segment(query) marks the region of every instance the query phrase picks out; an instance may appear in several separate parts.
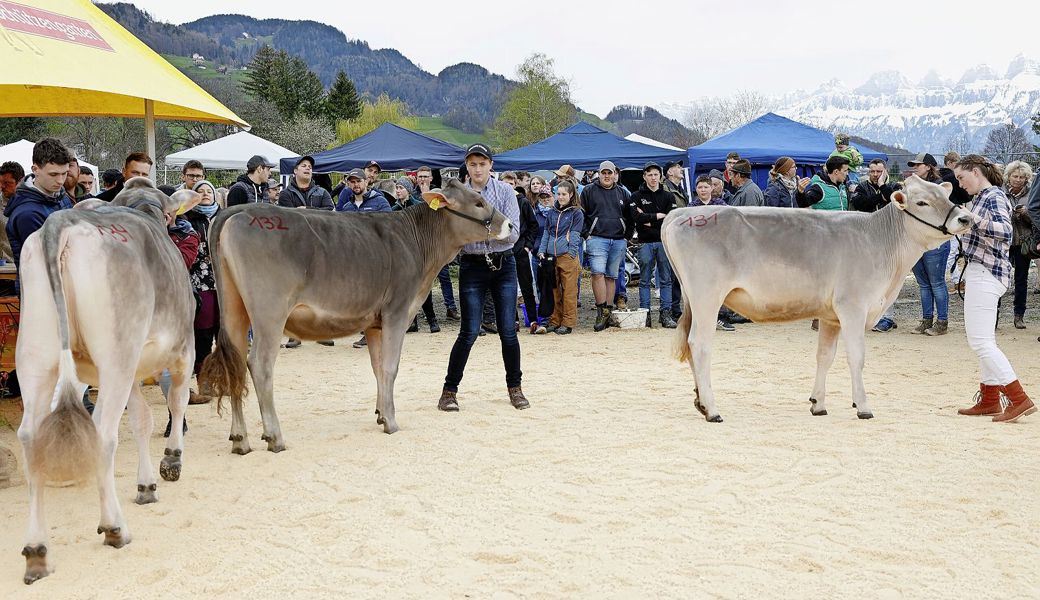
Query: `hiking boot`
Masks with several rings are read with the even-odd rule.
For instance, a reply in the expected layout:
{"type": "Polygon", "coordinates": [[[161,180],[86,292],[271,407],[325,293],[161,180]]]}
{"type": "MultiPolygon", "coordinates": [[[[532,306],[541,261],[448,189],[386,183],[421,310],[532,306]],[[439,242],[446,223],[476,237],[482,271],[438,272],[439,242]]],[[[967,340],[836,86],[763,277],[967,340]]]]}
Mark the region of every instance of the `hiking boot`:
{"type": "Polygon", "coordinates": [[[924,334],[930,336],[939,336],[947,334],[948,330],[948,321],[942,320],[937,320],[930,328],[924,331],[924,334]]]}
{"type": "Polygon", "coordinates": [[[332,340],[320,340],[316,342],[316,343],[323,346],[330,347],[334,347],[336,343],[332,340]]]}
{"type": "Polygon", "coordinates": [[[1014,422],[1021,417],[1035,413],[1037,410],[1034,404],[1022,388],[1019,381],[1016,380],[1006,385],[1001,387],[1008,400],[1008,405],[1001,414],[993,417],[993,422],[1014,422]]]}
{"type": "Polygon", "coordinates": [[[618,310],[627,310],[627,299],[623,296],[618,296],[616,300],[615,304],[618,310]]]}
{"type": "Polygon", "coordinates": [[[441,329],[436,319],[434,319],[429,321],[429,327],[430,333],[437,333],[441,331],[441,329]]]}
{"type": "Polygon", "coordinates": [[[458,311],[454,308],[446,308],[446,319],[452,321],[459,321],[460,317],[458,311]]]}
{"type": "Polygon", "coordinates": [[[678,327],[676,322],[667,311],[660,311],[659,320],[662,327],[670,329],[674,329],[678,327]]]}
{"type": "Polygon", "coordinates": [[[933,326],[933,321],[930,317],[929,319],[922,319],[919,325],[910,332],[913,334],[923,334],[929,329],[933,326]]]}
{"type": "Polygon", "coordinates": [[[352,344],[353,348],[359,349],[367,346],[367,340],[364,334],[361,338],[352,344]]]}
{"type": "Polygon", "coordinates": [[[413,333],[418,332],[419,329],[418,324],[417,317],[415,317],[409,326],[406,330],[406,333],[413,333]]]}
{"type": "Polygon", "coordinates": [[[459,407],[457,401],[457,393],[443,388],[438,404],[438,409],[442,411],[451,412],[459,412],[459,407]]]}
{"type": "Polygon", "coordinates": [[[497,324],[490,322],[482,322],[481,325],[481,329],[488,333],[496,334],[498,333],[497,324]]]}
{"type": "Polygon", "coordinates": [[[530,406],[529,402],[524,395],[520,386],[508,388],[508,393],[510,400],[510,402],[515,409],[520,410],[526,409],[530,406]]]}
{"type": "Polygon", "coordinates": [[[719,331],[725,331],[730,332],[735,331],[735,327],[722,319],[717,319],[716,330],[719,331]]]}
{"type": "Polygon", "coordinates": [[[550,322],[547,326],[544,327],[546,333],[552,333],[561,326],[555,325],[550,322]]]}
{"type": "Polygon", "coordinates": [[[600,304],[596,305],[597,313],[596,321],[593,328],[594,332],[600,332],[608,327],[608,320],[610,316],[605,304],[600,304]]]}
{"type": "Polygon", "coordinates": [[[209,396],[205,396],[198,394],[195,390],[191,389],[189,391],[189,398],[188,405],[197,405],[210,403],[209,402],[213,399],[209,396]]]}
{"type": "Polygon", "coordinates": [[[562,326],[555,329],[555,333],[559,335],[565,335],[569,334],[574,330],[571,328],[566,326],[562,326]]]}
{"type": "Polygon", "coordinates": [[[617,318],[613,313],[616,308],[612,305],[606,305],[607,317],[607,326],[617,327],[620,328],[620,323],[617,318]]]}
{"type": "Polygon", "coordinates": [[[969,408],[958,409],[958,414],[968,416],[991,416],[1001,414],[1002,410],[1000,397],[1001,393],[1001,387],[988,385],[984,384],[980,384],[980,390],[975,394],[974,401],[974,405],[969,408]]]}
{"type": "Polygon", "coordinates": [[[1013,324],[1016,329],[1025,329],[1026,327],[1024,321],[1024,315],[1015,315],[1013,324]]]}
{"type": "Polygon", "coordinates": [[[289,338],[287,342],[284,345],[285,348],[291,349],[300,347],[302,343],[301,340],[293,338],[289,338]]]}

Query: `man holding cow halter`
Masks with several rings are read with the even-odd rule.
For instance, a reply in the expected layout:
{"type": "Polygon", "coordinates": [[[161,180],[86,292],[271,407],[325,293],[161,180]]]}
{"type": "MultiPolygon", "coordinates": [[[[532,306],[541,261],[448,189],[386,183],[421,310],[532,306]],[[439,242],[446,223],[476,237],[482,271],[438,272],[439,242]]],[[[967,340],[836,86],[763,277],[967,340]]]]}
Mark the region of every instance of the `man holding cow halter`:
{"type": "MultiPolygon", "coordinates": [[[[460,332],[451,352],[443,390],[437,406],[440,410],[453,412],[459,410],[456,396],[471,350],[479,331],[485,294],[489,292],[494,302],[499,336],[501,341],[508,393],[511,404],[518,410],[529,408],[529,403],[521,390],[520,346],[516,331],[517,268],[512,249],[519,236],[520,213],[515,190],[508,184],[491,177],[492,163],[491,151],[485,144],[477,143],[467,149],[465,164],[468,175],[466,185],[482,195],[490,215],[484,224],[488,229],[488,237],[485,241],[465,245],[460,256],[459,291],[461,314],[460,332]],[[491,240],[490,220],[496,211],[504,214],[514,226],[505,239],[491,240]]],[[[473,218],[460,214],[464,218],[473,218]]]]}

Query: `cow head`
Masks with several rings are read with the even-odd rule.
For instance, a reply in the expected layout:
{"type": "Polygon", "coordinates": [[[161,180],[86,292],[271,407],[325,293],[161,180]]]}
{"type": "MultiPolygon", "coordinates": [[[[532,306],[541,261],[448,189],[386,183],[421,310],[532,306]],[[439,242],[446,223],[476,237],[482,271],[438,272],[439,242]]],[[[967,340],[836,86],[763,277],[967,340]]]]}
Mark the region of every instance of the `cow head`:
{"type": "Polygon", "coordinates": [[[919,229],[932,238],[944,240],[949,237],[967,232],[974,221],[973,215],[965,209],[952,203],[949,198],[954,186],[946,181],[941,184],[929,183],[916,175],[912,175],[903,181],[903,190],[893,192],[891,199],[895,206],[920,224],[919,229]]]}
{"type": "Polygon", "coordinates": [[[145,177],[134,177],[126,181],[123,189],[111,202],[111,206],[123,206],[137,210],[154,217],[165,225],[175,216],[193,208],[201,199],[201,195],[194,191],[181,189],[169,196],[157,189],[152,181],[145,177]]]}
{"type": "Polygon", "coordinates": [[[514,225],[503,214],[488,203],[480,194],[465,186],[456,179],[452,177],[443,188],[423,193],[422,198],[432,210],[445,210],[460,221],[458,226],[453,227],[465,239],[464,244],[485,239],[490,235],[491,239],[505,239],[509,234],[514,225]]]}

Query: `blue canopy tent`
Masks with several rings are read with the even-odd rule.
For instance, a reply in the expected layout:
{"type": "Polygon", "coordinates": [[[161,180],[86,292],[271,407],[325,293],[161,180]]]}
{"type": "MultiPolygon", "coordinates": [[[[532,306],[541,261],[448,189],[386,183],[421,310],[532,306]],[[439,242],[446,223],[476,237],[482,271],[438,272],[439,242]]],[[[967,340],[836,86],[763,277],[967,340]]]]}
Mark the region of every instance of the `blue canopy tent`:
{"type": "MultiPolygon", "coordinates": [[[[811,176],[825,162],[835,148],[833,134],[772,113],[768,113],[745,125],[688,149],[689,168],[694,175],[705,174],[709,169],[724,169],[727,153],[735,151],[752,164],[752,178],[763,190],[768,182],[768,173],[776,159],[787,155],[797,163],[799,176],[811,176]]],[[[887,154],[859,147],[855,147],[863,154],[865,164],[876,158],[888,161],[887,154]]]]}
{"type": "Polygon", "coordinates": [[[597,170],[601,161],[610,160],[620,169],[631,168],[641,168],[648,162],[655,162],[663,167],[668,161],[685,161],[685,152],[669,150],[628,140],[584,122],[579,122],[537,143],[494,156],[494,167],[495,171],[519,170],[530,171],[558,169],[562,164],[569,164],[577,170],[597,170]]]}
{"type": "MultiPolygon", "coordinates": [[[[385,170],[398,170],[428,166],[434,169],[445,168],[457,168],[463,163],[465,150],[454,145],[389,123],[385,123],[374,130],[342,146],[312,155],[315,160],[314,173],[346,172],[354,168],[363,168],[368,161],[375,160],[385,170]]],[[[282,158],[279,164],[281,174],[291,174],[298,157],[282,158]]]]}

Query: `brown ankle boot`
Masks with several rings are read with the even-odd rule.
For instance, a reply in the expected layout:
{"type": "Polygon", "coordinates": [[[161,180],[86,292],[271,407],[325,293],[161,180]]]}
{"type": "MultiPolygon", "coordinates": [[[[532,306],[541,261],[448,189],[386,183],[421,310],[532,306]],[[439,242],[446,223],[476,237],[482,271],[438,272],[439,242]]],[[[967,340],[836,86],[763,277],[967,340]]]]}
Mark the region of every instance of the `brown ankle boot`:
{"type": "Polygon", "coordinates": [[[444,389],[443,390],[438,402],[438,406],[439,410],[449,412],[456,412],[460,410],[457,402],[457,393],[444,389]]]}
{"type": "Polygon", "coordinates": [[[520,386],[508,388],[508,393],[512,406],[518,410],[522,410],[527,408],[530,406],[520,386]]]}
{"type": "Polygon", "coordinates": [[[1008,398],[1009,404],[1002,414],[993,417],[993,422],[1013,422],[1017,420],[1021,417],[1035,413],[1037,409],[1032,401],[1024,391],[1019,381],[1016,380],[1002,387],[1002,390],[1008,398]]]}
{"type": "Polygon", "coordinates": [[[970,416],[985,416],[1000,415],[1002,411],[1000,399],[1001,386],[993,386],[984,384],[980,384],[980,389],[975,396],[975,404],[969,408],[958,409],[958,414],[970,416]]]}

